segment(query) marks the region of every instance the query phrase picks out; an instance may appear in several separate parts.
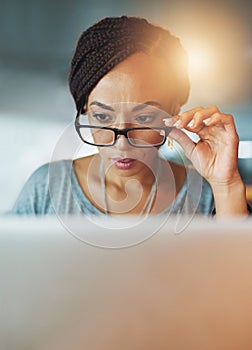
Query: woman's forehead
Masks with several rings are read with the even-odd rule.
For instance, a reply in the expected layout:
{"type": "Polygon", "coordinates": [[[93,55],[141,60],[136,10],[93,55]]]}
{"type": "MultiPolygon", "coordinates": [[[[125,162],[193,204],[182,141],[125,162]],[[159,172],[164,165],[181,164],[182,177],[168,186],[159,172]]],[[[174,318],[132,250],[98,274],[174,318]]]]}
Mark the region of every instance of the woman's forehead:
{"type": "Polygon", "coordinates": [[[152,56],[137,53],[129,57],[119,64],[102,78],[97,84],[90,94],[88,100],[88,107],[94,101],[102,101],[107,104],[123,102],[131,102],[144,103],[147,101],[154,101],[163,108],[167,107],[167,102],[173,97],[173,82],[172,75],[160,60],[152,56]]]}

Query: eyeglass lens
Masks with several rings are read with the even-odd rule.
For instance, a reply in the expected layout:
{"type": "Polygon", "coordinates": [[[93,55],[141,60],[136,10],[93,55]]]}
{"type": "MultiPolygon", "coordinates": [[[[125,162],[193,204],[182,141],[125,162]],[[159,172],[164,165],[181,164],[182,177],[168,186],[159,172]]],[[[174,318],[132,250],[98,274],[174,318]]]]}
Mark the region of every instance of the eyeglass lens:
{"type": "MultiPolygon", "coordinates": [[[[134,146],[154,146],[162,144],[165,138],[165,136],[160,129],[137,129],[133,130],[128,130],[127,134],[129,143],[134,146]]],[[[115,140],[115,134],[113,130],[88,127],[82,128],[82,126],[79,130],[82,138],[84,141],[95,145],[106,145],[108,146],[114,144],[115,140]]],[[[125,136],[120,136],[123,137],[125,136]]]]}

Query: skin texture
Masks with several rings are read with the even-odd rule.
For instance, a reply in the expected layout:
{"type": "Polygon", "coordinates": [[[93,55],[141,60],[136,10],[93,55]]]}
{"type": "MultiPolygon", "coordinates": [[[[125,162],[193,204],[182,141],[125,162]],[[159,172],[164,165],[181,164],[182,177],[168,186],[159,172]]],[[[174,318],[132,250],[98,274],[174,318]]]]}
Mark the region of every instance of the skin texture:
{"type": "MultiPolygon", "coordinates": [[[[102,115],[102,122],[107,121],[107,125],[119,128],[134,127],[139,123],[139,115],[143,126],[144,115],[151,114],[151,110],[163,110],[162,114],[152,123],[156,126],[173,126],[170,136],[180,144],[198,172],[207,179],[212,187],[215,199],[217,215],[247,215],[245,192],[245,188],[240,177],[237,166],[238,138],[232,116],[220,112],[218,108],[214,106],[208,108],[198,107],[179,115],[180,107],[175,96],[172,77],[167,68],[159,58],[141,53],[137,53],[132,55],[118,65],[102,78],[90,94],[86,108],[90,124],[97,125],[96,115],[102,115]],[[201,140],[196,144],[183,132],[183,128],[196,133],[201,140]],[[152,105],[136,113],[132,113],[133,107],[137,104],[147,104],[152,105]]],[[[116,214],[136,214],[140,213],[147,199],[156,174],[158,154],[156,148],[143,149],[132,147],[124,136],[120,134],[115,145],[110,147],[100,147],[98,155],[79,159],[74,162],[75,170],[80,184],[83,190],[92,202],[103,211],[103,199],[100,190],[100,179],[99,172],[101,157],[104,163],[106,187],[109,212],[116,214]],[[123,158],[134,159],[131,166],[126,169],[121,169],[114,160],[123,158]]],[[[161,161],[161,176],[154,204],[152,208],[152,213],[159,213],[172,202],[185,181],[185,168],[171,162],[161,161]]]]}

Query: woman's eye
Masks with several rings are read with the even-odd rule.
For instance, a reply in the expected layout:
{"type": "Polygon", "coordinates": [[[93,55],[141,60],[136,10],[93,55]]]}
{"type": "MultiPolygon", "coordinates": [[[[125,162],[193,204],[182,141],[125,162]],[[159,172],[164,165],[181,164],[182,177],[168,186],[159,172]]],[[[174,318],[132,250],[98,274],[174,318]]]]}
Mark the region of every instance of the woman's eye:
{"type": "Polygon", "coordinates": [[[153,115],[141,115],[136,117],[136,121],[140,123],[151,123],[157,118],[153,115]]]}
{"type": "Polygon", "coordinates": [[[112,120],[111,116],[104,114],[100,114],[100,113],[98,114],[93,114],[92,116],[95,120],[96,118],[96,121],[103,123],[108,123],[112,121],[112,120]]]}

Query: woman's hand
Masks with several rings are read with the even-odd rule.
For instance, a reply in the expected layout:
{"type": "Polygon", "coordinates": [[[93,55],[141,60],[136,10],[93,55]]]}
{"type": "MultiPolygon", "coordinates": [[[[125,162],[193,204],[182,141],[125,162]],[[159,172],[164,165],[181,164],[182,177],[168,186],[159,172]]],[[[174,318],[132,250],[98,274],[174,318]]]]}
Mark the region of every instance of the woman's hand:
{"type": "Polygon", "coordinates": [[[184,150],[186,155],[191,161],[196,170],[213,186],[222,185],[230,185],[241,180],[238,170],[238,145],[239,139],[235,127],[232,115],[221,113],[216,106],[206,108],[198,107],[185,112],[180,116],[176,116],[170,119],[165,119],[165,124],[169,126],[175,126],[170,133],[169,136],[179,143],[184,150]],[[195,144],[181,129],[196,133],[199,137],[199,141],[195,144]]]}
{"type": "Polygon", "coordinates": [[[235,127],[232,115],[221,113],[216,106],[206,108],[200,107],[187,111],[180,116],[176,116],[172,118],[163,120],[167,126],[174,126],[170,132],[169,136],[178,142],[184,150],[186,155],[191,161],[196,170],[209,182],[212,188],[215,201],[216,214],[219,216],[228,216],[233,215],[248,216],[246,200],[245,187],[240,176],[238,169],[238,147],[239,139],[235,127]],[[199,137],[199,141],[195,144],[187,134],[180,129],[183,129],[196,133],[199,137]]]}

